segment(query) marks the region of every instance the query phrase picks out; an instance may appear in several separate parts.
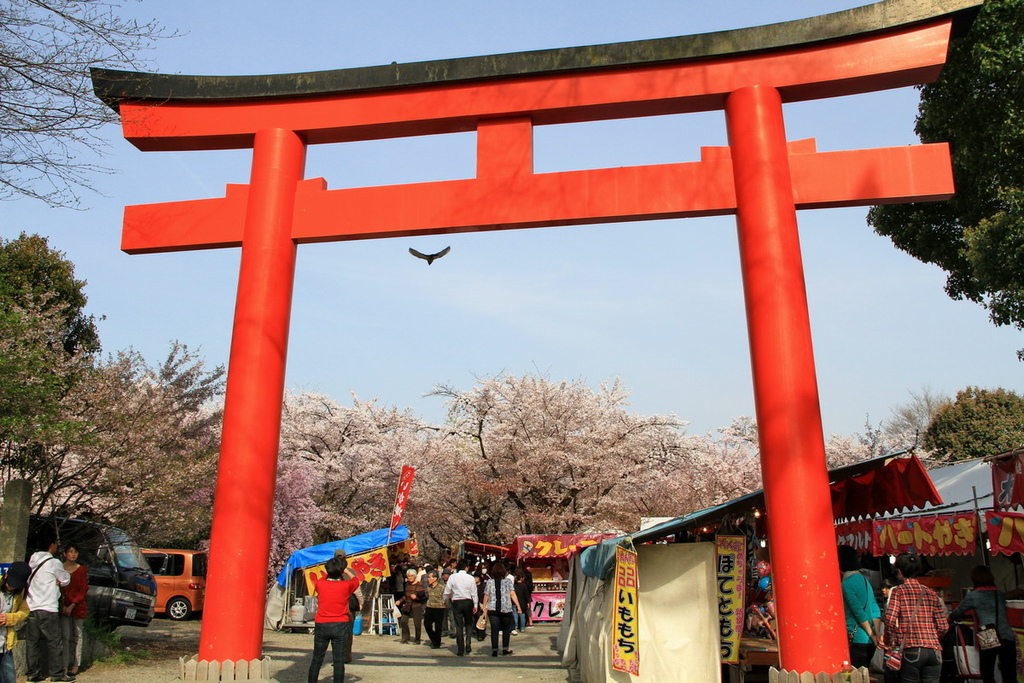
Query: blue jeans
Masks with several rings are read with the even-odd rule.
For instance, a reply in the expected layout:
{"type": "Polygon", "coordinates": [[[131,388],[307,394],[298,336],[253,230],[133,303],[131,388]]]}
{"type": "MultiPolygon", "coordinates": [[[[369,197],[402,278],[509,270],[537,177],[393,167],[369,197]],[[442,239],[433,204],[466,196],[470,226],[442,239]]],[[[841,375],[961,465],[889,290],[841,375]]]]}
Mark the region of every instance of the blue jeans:
{"type": "Polygon", "coordinates": [[[522,632],[526,628],[527,622],[527,614],[524,612],[519,612],[514,615],[515,619],[515,630],[522,632]]]}
{"type": "Polygon", "coordinates": [[[902,663],[899,673],[899,683],[939,683],[942,665],[941,657],[938,651],[928,648],[914,647],[912,648],[904,648],[902,656],[902,663]]]}
{"type": "Polygon", "coordinates": [[[9,650],[0,653],[0,683],[16,683],[16,673],[13,652],[9,650]]]}
{"type": "Polygon", "coordinates": [[[345,676],[345,651],[348,635],[351,631],[351,622],[326,622],[315,624],[313,655],[308,675],[308,683],[317,683],[328,645],[329,643],[332,650],[333,672],[333,683],[343,683],[345,676]]]}

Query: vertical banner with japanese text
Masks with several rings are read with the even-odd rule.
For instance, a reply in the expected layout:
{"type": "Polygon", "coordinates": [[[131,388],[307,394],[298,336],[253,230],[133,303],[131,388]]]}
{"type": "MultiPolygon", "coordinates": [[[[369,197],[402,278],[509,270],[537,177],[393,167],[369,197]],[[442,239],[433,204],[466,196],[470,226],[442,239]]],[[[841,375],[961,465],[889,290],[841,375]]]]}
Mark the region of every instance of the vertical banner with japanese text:
{"type": "Polygon", "coordinates": [[[746,565],[746,545],[744,536],[735,536],[719,535],[716,539],[716,569],[718,592],[718,617],[720,636],[721,662],[728,664],[739,664],[740,639],[742,634],[745,603],[746,565]]]}
{"type": "Polygon", "coordinates": [[[403,466],[397,490],[394,508],[389,531],[389,535],[399,525],[404,514],[411,490],[415,473],[415,468],[410,466],[403,466]]]}
{"type": "Polygon", "coordinates": [[[614,579],[615,596],[612,626],[612,669],[639,676],[638,596],[637,552],[617,546],[614,579]]]}

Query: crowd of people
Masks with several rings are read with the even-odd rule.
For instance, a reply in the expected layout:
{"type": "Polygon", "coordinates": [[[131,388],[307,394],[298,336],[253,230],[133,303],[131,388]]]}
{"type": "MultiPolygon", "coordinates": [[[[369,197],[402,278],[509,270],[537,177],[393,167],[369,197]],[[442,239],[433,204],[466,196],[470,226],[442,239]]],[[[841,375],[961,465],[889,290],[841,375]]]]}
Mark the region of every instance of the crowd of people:
{"type": "Polygon", "coordinates": [[[873,586],[863,570],[856,550],[849,546],[840,546],[838,552],[850,653],[850,664],[855,668],[868,667],[880,670],[886,683],[939,683],[942,677],[944,643],[962,619],[970,614],[979,658],[979,675],[983,683],[995,683],[995,672],[997,661],[1002,681],[1016,681],[1016,640],[1008,619],[1005,594],[996,587],[994,575],[986,565],[977,565],[969,573],[973,587],[951,612],[937,592],[918,580],[926,573],[923,559],[915,553],[905,553],[895,557],[895,578],[881,582],[883,604],[879,605],[873,586]],[[992,629],[993,633],[990,645],[983,643],[982,632],[992,629]]]}
{"type": "MultiPolygon", "coordinates": [[[[483,562],[454,559],[439,565],[412,562],[397,566],[393,573],[393,588],[402,644],[424,644],[423,631],[428,636],[425,644],[434,649],[442,648],[442,638],[454,638],[459,657],[472,653],[473,640],[482,641],[490,631],[492,657],[512,655],[511,637],[532,626],[530,607],[532,601],[533,579],[529,569],[508,567],[504,561],[483,562]]],[[[348,568],[344,553],[340,551],[325,564],[326,575],[314,581],[314,593],[318,596],[314,627],[313,655],[308,675],[308,683],[317,683],[328,646],[332,649],[334,683],[344,681],[345,663],[351,661],[352,623],[360,608],[358,596],[359,582],[348,568]]]]}
{"type": "Polygon", "coordinates": [[[484,641],[489,631],[492,657],[512,655],[511,637],[532,626],[531,606],[533,589],[533,576],[527,568],[511,567],[502,560],[487,561],[469,558],[462,560],[452,559],[437,565],[413,562],[401,567],[395,573],[395,598],[402,643],[422,644],[424,629],[427,637],[426,644],[433,649],[442,648],[442,638],[454,638],[456,645],[456,656],[471,654],[473,640],[484,641]]]}
{"type": "Polygon", "coordinates": [[[88,590],[87,568],[78,562],[80,550],[73,544],[66,545],[60,558],[56,536],[47,537],[28,562],[15,562],[8,569],[0,583],[0,626],[6,631],[0,641],[0,683],[16,683],[14,649],[19,637],[25,638],[26,668],[27,681],[75,681],[81,664],[84,620],[87,612],[86,598],[88,590]]]}

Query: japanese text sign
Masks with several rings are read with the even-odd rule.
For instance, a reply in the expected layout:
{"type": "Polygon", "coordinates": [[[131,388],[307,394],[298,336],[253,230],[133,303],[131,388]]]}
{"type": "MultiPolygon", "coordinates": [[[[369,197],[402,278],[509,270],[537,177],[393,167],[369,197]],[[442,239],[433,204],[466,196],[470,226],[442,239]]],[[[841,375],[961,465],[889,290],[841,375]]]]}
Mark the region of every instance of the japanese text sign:
{"type": "Polygon", "coordinates": [[[410,466],[403,466],[400,476],[390,528],[392,531],[399,525],[404,514],[405,510],[411,490],[415,473],[415,468],[410,466]]]}
{"type": "MultiPolygon", "coordinates": [[[[390,576],[390,572],[385,549],[379,549],[357,555],[348,557],[348,567],[361,582],[377,578],[384,578],[390,576]]],[[[325,564],[321,564],[304,568],[303,573],[306,583],[308,594],[312,594],[314,589],[313,583],[315,579],[326,576],[325,564]]]]}
{"type": "Polygon", "coordinates": [[[612,669],[638,676],[639,672],[638,595],[637,553],[617,546],[616,553],[612,632],[612,669]]]}
{"type": "Polygon", "coordinates": [[[718,591],[718,617],[720,641],[721,663],[738,664],[740,639],[742,634],[745,602],[746,569],[745,558],[745,536],[716,536],[716,575],[718,591]]]}
{"type": "Polygon", "coordinates": [[[986,525],[992,554],[997,553],[1008,555],[1024,551],[1024,514],[1018,513],[998,511],[986,511],[986,525]]]}
{"type": "Polygon", "coordinates": [[[994,505],[997,509],[1024,505],[1024,453],[1019,453],[1007,457],[991,461],[991,471],[993,479],[994,505]]]}
{"type": "Polygon", "coordinates": [[[906,552],[915,552],[922,555],[936,555],[940,556],[973,554],[976,548],[977,520],[975,513],[965,513],[909,518],[875,520],[872,542],[872,555],[895,555],[906,552]]]}

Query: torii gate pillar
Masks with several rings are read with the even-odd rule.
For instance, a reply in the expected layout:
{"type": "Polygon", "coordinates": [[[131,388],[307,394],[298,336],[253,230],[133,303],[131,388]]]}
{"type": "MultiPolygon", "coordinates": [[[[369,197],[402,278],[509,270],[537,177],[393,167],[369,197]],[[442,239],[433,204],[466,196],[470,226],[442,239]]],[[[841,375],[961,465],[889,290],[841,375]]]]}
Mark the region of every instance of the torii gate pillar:
{"type": "Polygon", "coordinates": [[[129,254],[241,246],[242,261],[230,361],[200,658],[207,663],[257,659],[262,647],[263,593],[269,541],[296,244],[329,241],[728,214],[737,216],[765,494],[771,527],[786,533],[770,534],[782,668],[799,672],[837,672],[847,663],[848,651],[807,306],[795,210],[947,199],[953,190],[948,147],[944,144],[818,153],[813,141],[787,142],[781,104],[927,83],[939,75],[955,23],[962,29],[983,0],[889,0],[849,11],[765,27],[631,43],[294,75],[247,77],[172,76],[93,70],[94,89],[121,114],[124,136],[142,150],[254,149],[251,184],[228,187],[225,197],[126,207],[122,246],[129,254]],[[698,162],[540,174],[532,170],[533,126],[704,111],[724,108],[730,143],[727,149],[704,148],[698,162]],[[476,178],[404,185],[329,190],[324,179],[302,180],[305,145],[463,131],[478,132],[476,178]]]}
{"type": "Polygon", "coordinates": [[[842,652],[846,645],[846,629],[834,627],[843,617],[842,602],[834,600],[835,577],[839,575],[831,501],[797,221],[781,101],[777,89],[753,85],[730,94],[725,106],[736,193],[738,233],[766,505],[772,527],[787,533],[770,534],[774,592],[779,611],[779,648],[790,658],[816,666],[835,666],[835,660],[822,662],[821,651],[842,652]],[[792,606],[799,606],[802,617],[790,623],[792,606]]]}

